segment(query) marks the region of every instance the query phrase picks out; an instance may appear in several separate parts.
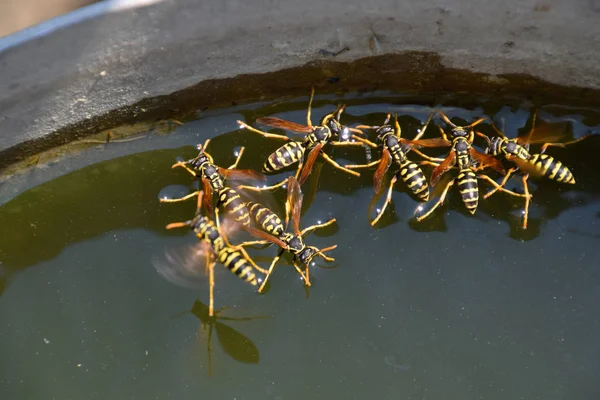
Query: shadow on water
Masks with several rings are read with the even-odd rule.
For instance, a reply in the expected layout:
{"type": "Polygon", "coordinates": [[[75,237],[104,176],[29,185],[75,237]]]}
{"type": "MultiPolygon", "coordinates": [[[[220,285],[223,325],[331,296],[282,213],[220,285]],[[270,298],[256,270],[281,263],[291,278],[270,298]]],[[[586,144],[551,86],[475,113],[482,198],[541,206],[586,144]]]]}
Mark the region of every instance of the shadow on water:
{"type": "Polygon", "coordinates": [[[258,364],[260,359],[259,350],[252,340],[240,332],[226,324],[224,321],[230,322],[251,321],[270,318],[272,316],[230,317],[221,315],[228,307],[224,307],[215,311],[215,315],[210,318],[208,306],[199,300],[196,300],[191,310],[184,313],[190,313],[200,320],[201,325],[198,336],[206,339],[208,375],[212,376],[212,359],[213,355],[212,344],[213,331],[216,336],[219,344],[224,352],[233,359],[241,363],[250,364],[258,364]]]}

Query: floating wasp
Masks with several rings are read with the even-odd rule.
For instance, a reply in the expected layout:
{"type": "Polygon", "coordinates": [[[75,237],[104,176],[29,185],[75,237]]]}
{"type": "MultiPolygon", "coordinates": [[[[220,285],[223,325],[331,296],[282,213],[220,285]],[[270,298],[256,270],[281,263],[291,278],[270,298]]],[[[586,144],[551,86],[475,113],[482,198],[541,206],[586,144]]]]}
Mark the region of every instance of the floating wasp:
{"type": "MultiPolygon", "coordinates": [[[[234,164],[227,169],[215,166],[212,156],[205,151],[211,139],[207,139],[204,145],[197,145],[199,152],[195,158],[184,162],[178,162],[171,167],[182,167],[196,177],[201,177],[203,186],[204,200],[204,205],[210,216],[213,212],[212,199],[212,193],[217,191],[217,207],[222,206],[226,213],[233,216],[237,222],[247,226],[250,222],[250,217],[243,201],[238,193],[233,189],[225,186],[224,179],[244,179],[265,180],[264,175],[251,170],[236,169],[245,148],[241,148],[234,164]]],[[[175,199],[161,199],[160,202],[177,202],[186,200],[197,195],[201,192],[199,190],[181,198],[175,199]]]]}
{"type": "MultiPolygon", "coordinates": [[[[464,204],[470,213],[474,214],[477,208],[479,198],[477,177],[496,183],[485,175],[478,175],[474,172],[489,166],[504,175],[505,170],[499,161],[474,149],[472,145],[475,133],[472,128],[486,119],[482,118],[466,126],[456,126],[442,113],[440,113],[444,119],[452,128],[451,133],[452,141],[448,140],[446,133],[440,128],[441,139],[430,139],[409,141],[411,145],[426,147],[451,147],[451,150],[445,159],[440,163],[429,161],[424,162],[435,166],[430,181],[431,187],[435,186],[443,175],[457,164],[459,169],[457,177],[449,181],[444,188],[440,197],[429,211],[416,217],[417,221],[421,221],[431,214],[444,200],[450,187],[458,180],[457,184],[464,204]]],[[[422,206],[418,206],[417,211],[422,210],[422,206]]],[[[430,161],[430,157],[425,156],[430,161]]]]}
{"type": "Polygon", "coordinates": [[[525,197],[525,204],[522,228],[526,230],[528,221],[528,213],[531,197],[528,184],[529,175],[542,176],[562,183],[575,184],[575,179],[572,173],[563,163],[544,153],[549,146],[564,147],[586,138],[587,136],[565,143],[556,142],[564,138],[565,131],[552,130],[548,124],[545,129],[535,127],[537,111],[532,115],[532,127],[526,135],[521,135],[513,139],[509,139],[492,123],[493,128],[500,135],[490,138],[478,131],[477,135],[485,139],[487,143],[486,154],[494,156],[502,155],[517,166],[509,169],[500,184],[483,196],[487,198],[499,190],[518,197],[525,197]],[[523,195],[511,191],[504,188],[510,177],[519,169],[523,171],[522,180],[524,191],[523,195]],[[531,154],[529,148],[531,144],[543,144],[539,153],[531,154]]]}
{"type": "MultiPolygon", "coordinates": [[[[210,298],[209,309],[209,315],[214,316],[214,265],[217,260],[239,278],[256,287],[259,281],[254,271],[267,272],[254,263],[243,247],[230,245],[216,215],[216,226],[211,219],[201,214],[202,202],[202,192],[198,193],[197,210],[194,218],[188,221],[167,224],[166,229],[170,229],[189,226],[200,241],[185,253],[177,252],[167,252],[165,261],[158,261],[154,263],[156,269],[170,281],[185,286],[188,280],[195,278],[198,274],[198,267],[204,263],[209,274],[209,293],[210,298]]],[[[229,219],[224,219],[225,229],[231,228],[233,224],[238,224],[229,219]]]]}
{"type": "MultiPolygon", "coordinates": [[[[373,227],[383,215],[387,206],[391,201],[392,189],[399,176],[416,198],[422,201],[427,201],[429,197],[429,190],[425,176],[420,167],[415,163],[409,160],[406,154],[412,150],[421,153],[417,150],[411,148],[406,139],[401,138],[401,129],[396,116],[394,126],[388,125],[391,115],[388,114],[382,126],[367,126],[361,125],[356,128],[361,128],[376,129],[377,138],[382,144],[382,155],[380,159],[364,165],[348,165],[347,168],[364,168],[378,166],[374,175],[374,183],[375,195],[369,208],[369,213],[381,193],[383,178],[393,160],[399,168],[399,169],[390,182],[385,203],[379,211],[377,217],[370,223],[373,227]]],[[[432,113],[420,133],[415,138],[415,140],[419,139],[425,131],[431,119],[432,113]]],[[[379,147],[370,142],[367,143],[372,147],[379,147]]]]}
{"type": "Polygon", "coordinates": [[[285,226],[280,218],[268,208],[258,203],[247,203],[251,215],[254,220],[263,230],[250,227],[243,227],[253,235],[264,240],[240,243],[240,246],[274,243],[281,248],[278,254],[272,262],[258,291],[262,292],[273,270],[285,250],[289,252],[294,256],[293,265],[307,286],[311,286],[309,270],[310,264],[314,257],[318,256],[329,262],[335,261],[332,257],[325,256],[325,252],[335,249],[337,244],[323,249],[312,246],[307,246],[303,240],[303,236],[312,231],[332,224],[336,221],[334,217],[326,222],[310,226],[300,231],[300,217],[303,197],[298,180],[292,176],[287,179],[288,183],[288,191],[286,203],[286,217],[285,226]],[[290,214],[294,233],[286,232],[290,214]],[[305,267],[303,272],[297,264],[296,259],[305,267]]]}
{"type": "MultiPolygon", "coordinates": [[[[267,117],[256,119],[257,123],[306,135],[302,141],[296,141],[284,135],[272,134],[261,131],[237,120],[239,126],[261,135],[266,138],[284,140],[288,142],[280,147],[268,157],[263,166],[263,172],[269,173],[278,171],[294,164],[298,163],[297,171],[295,176],[302,185],[308,177],[319,154],[330,164],[337,169],[355,176],[361,175],[340,165],[322,150],[328,144],[335,146],[362,146],[362,139],[352,134],[347,134],[347,130],[352,129],[353,132],[360,132],[355,129],[344,127],[339,123],[339,117],[344,107],[339,107],[332,113],[328,114],[321,119],[320,125],[313,126],[311,120],[311,108],[314,95],[314,87],[310,97],[307,115],[307,125],[303,125],[273,117],[267,117]],[[342,141],[332,141],[334,134],[341,134],[342,141]],[[310,150],[305,163],[304,156],[307,150],[310,150]],[[348,141],[349,137],[357,141],[348,141]]],[[[255,190],[264,190],[273,189],[283,186],[286,180],[270,187],[257,188],[244,186],[245,189],[255,190]]]]}

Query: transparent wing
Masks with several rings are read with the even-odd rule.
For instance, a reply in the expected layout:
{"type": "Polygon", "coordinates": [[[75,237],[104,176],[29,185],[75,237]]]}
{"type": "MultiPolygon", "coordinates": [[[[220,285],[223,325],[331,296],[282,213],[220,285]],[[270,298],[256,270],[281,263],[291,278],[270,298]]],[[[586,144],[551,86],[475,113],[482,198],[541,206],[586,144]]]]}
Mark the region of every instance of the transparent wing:
{"type": "Polygon", "coordinates": [[[213,258],[212,250],[209,244],[203,241],[198,241],[196,244],[177,247],[167,248],[162,255],[153,258],[152,263],[157,272],[168,281],[182,287],[197,289],[205,284],[207,280],[207,271],[208,265],[206,265],[207,253],[213,258]]]}

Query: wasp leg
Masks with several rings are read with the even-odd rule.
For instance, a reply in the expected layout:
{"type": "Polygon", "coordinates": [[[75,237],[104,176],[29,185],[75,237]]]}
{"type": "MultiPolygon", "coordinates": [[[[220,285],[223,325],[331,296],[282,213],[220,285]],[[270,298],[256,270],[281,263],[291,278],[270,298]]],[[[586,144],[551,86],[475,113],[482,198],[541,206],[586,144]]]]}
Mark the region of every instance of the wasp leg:
{"type": "Polygon", "coordinates": [[[248,190],[257,192],[269,190],[273,190],[281,187],[287,184],[288,178],[287,178],[282,181],[274,185],[268,186],[259,187],[243,185],[239,185],[236,189],[248,190]]]}
{"type": "Polygon", "coordinates": [[[333,218],[328,221],[324,223],[316,224],[308,227],[301,231],[301,236],[304,236],[306,233],[314,231],[314,230],[326,227],[336,222],[336,220],[337,219],[333,218]]]}
{"type": "Polygon", "coordinates": [[[346,164],[345,168],[352,169],[365,168],[369,168],[378,165],[381,160],[382,159],[378,159],[378,160],[365,164],[347,165],[346,164]]]}
{"type": "MultiPolygon", "coordinates": [[[[451,179],[453,180],[449,181],[438,200],[431,209],[424,214],[415,218],[417,221],[421,221],[426,218],[433,213],[433,211],[439,207],[444,201],[447,194],[452,185],[455,183],[455,179],[451,179]]],[[[418,211],[421,206],[420,205],[417,209],[418,211]]]]}
{"type": "Polygon", "coordinates": [[[237,164],[238,165],[245,150],[245,147],[241,147],[236,159],[236,161],[227,169],[233,169],[237,168],[237,164]]]}
{"type": "Polygon", "coordinates": [[[555,147],[565,147],[572,144],[576,143],[585,139],[588,138],[589,134],[588,134],[584,136],[575,140],[564,143],[547,143],[543,145],[540,151],[540,154],[544,154],[547,148],[552,146],[555,147]]]}
{"type": "Polygon", "coordinates": [[[309,264],[305,265],[305,269],[304,274],[302,271],[298,266],[295,260],[294,259],[293,264],[295,268],[300,275],[301,277],[304,281],[305,286],[309,287],[311,286],[310,279],[309,264]]]}
{"type": "Polygon", "coordinates": [[[428,119],[419,133],[413,139],[413,140],[417,140],[420,139],[425,132],[430,122],[435,114],[433,111],[429,116],[428,119]]]}
{"type": "MultiPolygon", "coordinates": [[[[494,192],[498,190],[516,197],[526,197],[526,195],[524,194],[520,194],[509,190],[496,183],[494,180],[485,175],[480,174],[478,177],[479,179],[483,179],[491,184],[496,187],[495,188],[494,192]]],[[[488,198],[490,194],[488,191],[484,197],[484,198],[488,198]]]]}
{"type": "Polygon", "coordinates": [[[201,191],[196,191],[184,196],[185,197],[170,199],[172,198],[161,198],[159,201],[162,203],[169,203],[180,202],[185,201],[189,199],[197,196],[200,192],[201,191]]]}
{"type": "Polygon", "coordinates": [[[378,212],[377,216],[376,217],[370,224],[371,226],[375,226],[379,220],[380,220],[384,213],[387,207],[391,202],[392,192],[394,185],[397,180],[397,175],[393,175],[395,176],[391,179],[388,189],[388,191],[386,197],[386,199],[382,207],[378,212]]]}
{"type": "Polygon", "coordinates": [[[524,211],[522,228],[527,230],[528,217],[528,213],[531,197],[532,197],[529,192],[528,183],[527,181],[529,176],[528,174],[524,175],[523,174],[522,181],[523,185],[525,194],[525,206],[524,211]]]}
{"type": "Polygon", "coordinates": [[[268,271],[265,272],[265,276],[263,281],[261,285],[258,290],[258,293],[262,293],[271,274],[272,273],[275,266],[279,260],[284,251],[285,250],[281,249],[277,255],[273,260],[268,270],[268,271]]]}
{"type": "Polygon", "coordinates": [[[237,245],[237,246],[242,247],[253,246],[258,245],[262,245],[271,244],[271,242],[266,240],[257,240],[255,241],[245,241],[237,245]]]}
{"type": "Polygon", "coordinates": [[[437,158],[428,156],[419,150],[415,148],[412,148],[411,151],[414,152],[426,160],[433,162],[441,163],[441,162],[445,160],[441,158],[437,158]]]}
{"type": "Polygon", "coordinates": [[[207,263],[209,271],[209,315],[211,318],[214,314],[214,268],[215,262],[211,260],[211,256],[209,252],[207,255],[207,263]]]}
{"type": "Polygon", "coordinates": [[[262,131],[261,131],[246,124],[238,120],[237,122],[240,127],[240,128],[249,130],[251,131],[259,134],[266,138],[271,139],[276,139],[288,141],[289,141],[293,140],[284,135],[274,134],[269,133],[262,131]]]}
{"type": "Polygon", "coordinates": [[[187,166],[186,161],[181,161],[174,164],[173,164],[171,168],[182,167],[188,171],[189,173],[195,177],[199,176],[198,175],[195,171],[187,166]]]}
{"type": "MultiPolygon", "coordinates": [[[[379,146],[378,145],[366,139],[353,135],[352,138],[358,142],[369,146],[373,148],[377,148],[379,146]]],[[[335,143],[347,143],[349,142],[331,142],[334,145],[340,145],[335,143]]],[[[349,143],[353,143],[354,142],[350,142],[349,143]]]]}
{"type": "Polygon", "coordinates": [[[327,256],[320,251],[316,253],[317,255],[327,262],[334,262],[335,260],[335,258],[327,256]]]}
{"type": "MultiPolygon", "coordinates": [[[[492,184],[495,188],[488,192],[483,196],[483,199],[486,199],[499,190],[506,191],[507,191],[504,187],[513,173],[515,173],[518,168],[513,167],[508,170],[506,174],[503,178],[500,184],[498,184],[494,181],[489,178],[492,184]]],[[[513,193],[515,192],[510,192],[513,193]]]]}
{"type": "Polygon", "coordinates": [[[315,247],[316,252],[315,254],[323,259],[328,262],[333,262],[336,260],[332,257],[329,257],[324,254],[324,253],[332,250],[338,247],[336,246],[338,245],[334,245],[323,249],[316,249],[315,247]]]}
{"type": "Polygon", "coordinates": [[[358,177],[359,175],[360,177],[360,173],[351,170],[344,167],[340,165],[326,154],[327,153],[322,152],[321,154],[325,160],[337,169],[358,177]]]}
{"type": "Polygon", "coordinates": [[[236,246],[230,246],[233,248],[241,252],[246,260],[252,265],[252,267],[263,274],[267,273],[267,270],[264,269],[258,266],[245,250],[244,247],[236,246]]]}
{"type": "Polygon", "coordinates": [[[311,127],[313,126],[311,120],[311,109],[314,96],[314,87],[312,87],[311,90],[311,95],[310,95],[308,107],[307,112],[307,126],[311,127]]]}
{"type": "MultiPolygon", "coordinates": [[[[304,166],[304,158],[302,158],[299,162],[296,171],[295,176],[296,180],[298,180],[304,166]]],[[[285,181],[287,184],[287,179],[285,181]]]]}
{"type": "Polygon", "coordinates": [[[440,165],[439,163],[428,161],[423,161],[419,162],[419,165],[428,165],[436,167],[440,165]]]}
{"type": "Polygon", "coordinates": [[[363,143],[370,145],[374,145],[376,148],[376,145],[366,139],[359,138],[353,136],[353,139],[358,140],[355,142],[348,141],[340,142],[336,142],[332,141],[328,142],[333,146],[337,146],[341,147],[348,146],[363,146],[363,143]]]}
{"type": "MultiPolygon", "coordinates": [[[[447,140],[448,140],[448,138],[446,134],[442,128],[440,127],[438,127],[440,132],[440,134],[442,138],[442,139],[447,140]]],[[[442,115],[446,116],[443,114],[442,114],[442,115]]]]}

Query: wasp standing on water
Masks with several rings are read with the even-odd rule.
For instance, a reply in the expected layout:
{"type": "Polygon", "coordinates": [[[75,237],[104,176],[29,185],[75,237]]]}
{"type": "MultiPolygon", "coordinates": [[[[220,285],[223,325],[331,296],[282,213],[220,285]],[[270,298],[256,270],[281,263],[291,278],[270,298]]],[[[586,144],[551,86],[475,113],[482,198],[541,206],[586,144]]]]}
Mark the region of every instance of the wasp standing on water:
{"type": "Polygon", "coordinates": [[[205,151],[211,139],[207,139],[204,145],[197,145],[199,152],[195,158],[184,162],[178,162],[171,167],[183,167],[194,176],[202,178],[202,191],[197,191],[189,194],[181,198],[173,199],[164,198],[159,201],[164,202],[178,202],[186,200],[195,196],[202,192],[204,193],[204,206],[208,211],[209,215],[213,215],[213,204],[212,195],[213,191],[217,193],[218,200],[217,207],[221,206],[227,214],[232,215],[237,222],[243,225],[248,225],[250,222],[249,214],[244,202],[238,193],[234,189],[225,186],[224,179],[230,179],[234,180],[241,179],[266,180],[265,176],[252,170],[242,170],[236,168],[244,151],[243,146],[239,151],[235,163],[227,169],[219,167],[215,165],[212,157],[205,151]]]}
{"type": "MultiPolygon", "coordinates": [[[[408,141],[412,145],[426,147],[451,147],[451,150],[445,159],[440,163],[430,157],[422,155],[426,159],[425,163],[435,166],[431,176],[430,183],[433,188],[445,173],[458,164],[458,176],[450,180],[446,184],[439,198],[427,212],[416,216],[417,221],[421,221],[430,215],[438,206],[442,204],[449,190],[456,182],[463,202],[468,211],[473,215],[476,211],[479,199],[478,186],[478,178],[487,180],[496,185],[495,181],[485,175],[475,173],[477,171],[486,167],[490,167],[502,174],[506,173],[503,166],[497,159],[479,152],[472,147],[475,134],[473,127],[486,120],[482,118],[466,126],[458,126],[452,123],[444,114],[440,112],[443,119],[452,127],[451,132],[452,141],[448,140],[446,133],[440,128],[441,139],[429,139],[408,141]]],[[[424,207],[419,206],[416,211],[418,215],[424,207]]]]}
{"type": "MultiPolygon", "coordinates": [[[[303,125],[273,117],[265,117],[255,120],[260,124],[278,128],[305,135],[303,141],[296,141],[284,135],[273,134],[264,132],[252,127],[241,121],[237,121],[240,127],[259,134],[266,138],[283,140],[288,141],[268,157],[263,166],[263,172],[269,173],[279,171],[298,162],[298,166],[295,176],[301,186],[308,177],[317,158],[320,154],[330,164],[337,169],[355,176],[360,176],[360,174],[340,165],[322,150],[328,144],[335,146],[362,146],[365,140],[347,132],[349,131],[359,133],[357,129],[343,127],[339,122],[340,115],[345,107],[339,107],[333,112],[323,117],[319,125],[313,126],[311,120],[311,108],[314,95],[313,87],[310,97],[307,114],[307,125],[303,125]],[[334,134],[340,135],[341,141],[332,141],[334,134]],[[305,162],[303,157],[308,149],[309,153],[305,162]],[[352,139],[356,141],[347,140],[352,139]]],[[[259,188],[244,185],[242,188],[257,191],[275,189],[286,185],[287,179],[275,185],[259,188]]]]}
{"type": "Polygon", "coordinates": [[[175,283],[184,284],[186,279],[191,279],[198,275],[198,270],[204,264],[209,275],[209,294],[210,298],[209,309],[209,315],[214,316],[214,266],[217,260],[240,279],[254,286],[258,285],[259,280],[254,271],[258,271],[264,274],[267,271],[259,267],[249,256],[242,246],[234,246],[229,243],[224,230],[230,229],[237,224],[230,219],[225,219],[223,228],[219,222],[218,215],[216,219],[216,224],[210,219],[202,214],[202,191],[198,195],[196,215],[190,221],[171,223],[167,225],[166,229],[185,227],[190,227],[200,241],[185,253],[166,253],[166,261],[158,261],[154,263],[156,269],[168,279],[175,283]]]}
{"type": "Polygon", "coordinates": [[[278,255],[274,258],[258,291],[262,292],[271,274],[285,250],[294,256],[293,265],[307,286],[311,286],[309,268],[314,257],[319,256],[329,263],[336,260],[323,254],[337,248],[337,244],[320,250],[314,246],[309,246],[304,243],[303,238],[306,234],[317,229],[326,227],[334,223],[337,219],[333,218],[324,223],[319,223],[300,230],[300,218],[303,197],[299,183],[293,176],[288,179],[288,192],[286,202],[286,211],[285,226],[280,218],[268,208],[258,203],[247,203],[252,218],[262,230],[251,227],[243,227],[253,235],[263,240],[244,242],[238,246],[274,243],[280,247],[278,255]],[[290,214],[294,233],[285,232],[288,224],[290,214]],[[305,267],[303,272],[296,263],[297,259],[305,267]]]}
{"type": "Polygon", "coordinates": [[[545,128],[535,128],[537,110],[532,117],[532,127],[526,135],[521,135],[513,139],[509,139],[492,123],[493,128],[500,135],[491,138],[481,133],[476,134],[485,139],[487,143],[486,155],[501,156],[517,165],[509,169],[500,184],[483,196],[484,200],[499,190],[515,196],[525,197],[522,228],[526,230],[528,221],[528,212],[531,199],[528,183],[529,175],[542,176],[561,183],[575,184],[575,179],[572,173],[563,163],[544,153],[550,146],[561,147],[578,142],[584,139],[589,135],[566,143],[558,143],[565,137],[565,130],[552,129],[551,125],[547,124],[545,128]],[[512,174],[516,173],[518,169],[522,171],[523,196],[504,188],[512,174]],[[531,144],[543,144],[539,153],[531,154],[529,148],[531,144]]]}
{"type": "MultiPolygon", "coordinates": [[[[391,203],[392,190],[399,176],[417,199],[424,202],[428,200],[429,196],[429,191],[427,182],[424,174],[419,165],[411,161],[407,157],[407,153],[413,150],[418,153],[421,153],[417,150],[410,147],[408,140],[401,138],[401,129],[396,116],[394,126],[388,124],[392,114],[388,114],[382,126],[369,126],[361,125],[356,128],[371,129],[376,129],[377,138],[382,144],[382,155],[380,159],[364,165],[347,165],[346,168],[366,168],[378,165],[374,175],[374,186],[375,194],[369,207],[369,216],[374,205],[379,198],[382,192],[383,177],[393,161],[399,168],[399,170],[390,181],[385,202],[381,209],[379,209],[376,218],[370,223],[373,227],[383,215],[386,209],[387,205],[391,203]]],[[[415,140],[419,139],[425,131],[433,115],[431,114],[421,131],[415,138],[415,140]]],[[[379,146],[368,141],[364,141],[369,145],[375,148],[379,146]]]]}

